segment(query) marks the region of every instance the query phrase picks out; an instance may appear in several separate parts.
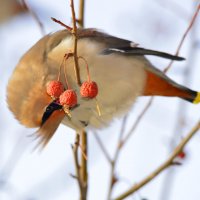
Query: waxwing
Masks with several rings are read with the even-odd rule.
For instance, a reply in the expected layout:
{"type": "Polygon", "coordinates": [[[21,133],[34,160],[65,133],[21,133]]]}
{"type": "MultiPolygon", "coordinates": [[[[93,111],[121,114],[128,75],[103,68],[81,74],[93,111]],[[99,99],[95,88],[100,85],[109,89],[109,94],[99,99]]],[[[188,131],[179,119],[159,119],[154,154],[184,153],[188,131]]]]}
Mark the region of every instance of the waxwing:
{"type": "Polygon", "coordinates": [[[84,59],[78,59],[81,83],[87,81],[88,75],[86,63],[89,69],[90,79],[98,85],[98,95],[94,98],[85,98],[80,95],[80,85],[77,84],[75,75],[73,58],[66,59],[64,67],[61,66],[63,59],[68,54],[73,51],[73,36],[69,31],[64,30],[45,36],[32,47],[21,59],[14,71],[9,81],[7,89],[7,100],[9,108],[20,122],[27,127],[39,127],[37,134],[40,136],[41,144],[46,145],[53,135],[58,127],[60,122],[78,131],[86,127],[99,128],[108,125],[110,121],[114,118],[125,115],[133,105],[138,96],[157,96],[178,97],[192,103],[200,103],[200,93],[189,89],[173,81],[162,72],[154,67],[146,58],[145,55],[150,55],[178,61],[185,60],[181,57],[175,56],[162,52],[141,48],[136,43],[109,35],[95,29],[78,29],[78,48],[77,53],[78,57],[84,59]],[[65,112],[58,99],[51,97],[47,92],[47,87],[48,83],[57,79],[60,72],[60,80],[65,90],[70,88],[77,94],[77,104],[69,109],[69,113],[65,112]],[[101,110],[99,114],[97,107],[101,110]],[[64,74],[63,70],[66,70],[64,74]]]}

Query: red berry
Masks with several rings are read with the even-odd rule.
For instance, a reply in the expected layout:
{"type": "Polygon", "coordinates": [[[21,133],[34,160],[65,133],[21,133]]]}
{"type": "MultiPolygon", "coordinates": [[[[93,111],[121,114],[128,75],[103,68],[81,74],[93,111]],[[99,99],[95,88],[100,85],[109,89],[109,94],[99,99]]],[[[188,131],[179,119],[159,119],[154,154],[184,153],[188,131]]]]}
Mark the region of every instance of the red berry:
{"type": "Polygon", "coordinates": [[[57,81],[53,80],[55,81],[50,81],[47,86],[47,95],[48,93],[51,97],[55,98],[59,98],[59,96],[63,93],[64,89],[64,87],[62,83],[63,82],[57,81]]]}
{"type": "Polygon", "coordinates": [[[179,158],[184,159],[186,156],[185,152],[181,151],[178,155],[179,158]]]}
{"type": "Polygon", "coordinates": [[[89,98],[93,98],[97,96],[98,92],[98,87],[96,83],[97,82],[91,82],[87,81],[85,82],[81,85],[80,92],[81,96],[84,97],[89,98]]]}
{"type": "Polygon", "coordinates": [[[70,89],[69,89],[65,91],[60,95],[59,100],[61,105],[64,106],[74,107],[77,103],[77,96],[74,90],[70,89]]]}

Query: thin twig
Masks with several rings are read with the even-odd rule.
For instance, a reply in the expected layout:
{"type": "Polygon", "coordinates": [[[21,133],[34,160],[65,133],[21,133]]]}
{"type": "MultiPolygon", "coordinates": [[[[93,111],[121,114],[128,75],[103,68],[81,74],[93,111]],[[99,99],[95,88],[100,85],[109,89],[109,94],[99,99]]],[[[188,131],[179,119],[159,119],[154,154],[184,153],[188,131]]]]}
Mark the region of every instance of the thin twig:
{"type": "Polygon", "coordinates": [[[181,19],[183,20],[187,20],[190,19],[190,14],[182,5],[180,0],[180,3],[178,3],[175,1],[166,1],[156,0],[156,3],[161,6],[165,9],[166,9],[171,12],[172,12],[176,15],[181,19]]]}
{"type": "Polygon", "coordinates": [[[77,21],[80,27],[84,27],[84,14],[85,4],[85,0],[79,0],[79,17],[77,21]]]}
{"type": "Polygon", "coordinates": [[[63,69],[64,73],[64,77],[67,88],[67,89],[71,89],[70,85],[67,78],[67,59],[68,59],[65,55],[64,58],[64,66],[63,64],[64,71],[63,69]]]}
{"type": "MultiPolygon", "coordinates": [[[[110,180],[109,178],[110,182],[108,191],[108,195],[107,199],[109,200],[111,199],[112,191],[114,184],[113,185],[113,180],[116,180],[115,173],[115,169],[118,159],[121,149],[122,149],[128,140],[139,124],[139,123],[146,112],[147,109],[151,106],[153,99],[153,97],[151,97],[150,101],[148,103],[144,108],[143,110],[138,117],[136,121],[133,125],[132,127],[124,139],[123,138],[123,134],[125,131],[125,127],[127,119],[127,116],[124,117],[123,120],[122,124],[119,138],[118,142],[118,146],[115,152],[114,157],[111,163],[111,167],[110,180]]],[[[106,150],[103,150],[105,147],[104,148],[103,144],[101,148],[104,153],[106,157],[106,150]]]]}
{"type": "Polygon", "coordinates": [[[83,200],[86,200],[87,196],[88,179],[87,161],[87,160],[84,155],[86,155],[87,158],[87,133],[84,131],[82,131],[81,134],[81,144],[83,152],[81,158],[81,167],[80,171],[81,177],[82,192],[83,200]]]}
{"type": "Polygon", "coordinates": [[[55,18],[51,17],[52,20],[57,23],[64,27],[69,31],[70,31],[70,32],[74,29],[69,26],[65,24],[59,20],[58,20],[55,18]]]}
{"type": "Polygon", "coordinates": [[[142,111],[137,118],[135,122],[124,139],[123,140],[122,145],[124,145],[128,140],[131,136],[132,134],[136,129],[143,118],[145,114],[149,108],[152,104],[153,100],[153,97],[151,97],[147,104],[145,106],[142,111]]]}
{"type": "Polygon", "coordinates": [[[110,176],[109,180],[110,180],[108,192],[107,200],[110,200],[111,198],[113,187],[117,181],[118,179],[115,174],[115,168],[117,164],[121,148],[122,148],[123,142],[123,135],[125,132],[125,128],[127,120],[127,116],[126,115],[123,119],[121,129],[119,134],[118,143],[114,156],[114,157],[111,163],[111,169],[110,176]]]}
{"type": "Polygon", "coordinates": [[[22,0],[22,3],[24,7],[28,10],[31,15],[35,20],[39,27],[42,35],[45,35],[46,34],[45,31],[44,27],[42,23],[36,14],[29,6],[26,1],[27,0],[22,0]]]}
{"type": "MultiPolygon", "coordinates": [[[[80,136],[79,133],[76,133],[76,135],[74,145],[72,145],[72,147],[74,158],[75,167],[76,171],[76,175],[77,179],[80,192],[81,195],[82,193],[82,187],[81,183],[80,168],[78,156],[78,149],[80,140],[80,136]]],[[[82,195],[81,198],[82,200],[82,195]]]]}
{"type": "Polygon", "coordinates": [[[123,141],[123,136],[125,132],[126,131],[124,131],[127,119],[127,117],[126,115],[123,119],[121,128],[118,140],[118,143],[116,151],[113,159],[113,163],[111,163],[115,166],[118,160],[119,154],[122,147],[123,141]]]}
{"type": "MultiPolygon", "coordinates": [[[[73,0],[71,0],[70,3],[71,10],[72,16],[73,28],[71,28],[71,27],[56,19],[52,17],[51,19],[55,22],[66,28],[69,32],[70,31],[73,36],[73,51],[74,65],[74,69],[76,81],[79,86],[81,86],[80,73],[79,65],[78,61],[77,50],[78,37],[77,32],[76,19],[74,7],[74,3],[73,0]]],[[[83,22],[83,15],[81,18],[83,22]]],[[[84,14],[83,12],[82,15],[84,14]]],[[[81,6],[80,7],[81,9],[81,6]]]]}
{"type": "Polygon", "coordinates": [[[87,155],[84,150],[84,149],[80,143],[79,145],[81,152],[81,153],[85,160],[88,160],[87,155]]]}
{"type": "Polygon", "coordinates": [[[185,146],[195,134],[196,133],[197,133],[200,128],[200,121],[198,121],[198,122],[192,129],[185,138],[183,138],[181,142],[179,144],[174,150],[174,151],[171,155],[165,162],[149,175],[137,184],[134,185],[125,192],[114,199],[115,200],[121,200],[125,198],[131,194],[132,194],[148,183],[158,175],[164,170],[170,166],[174,164],[173,163],[174,160],[183,149],[185,146]]]}
{"type": "Polygon", "coordinates": [[[79,162],[78,149],[80,146],[80,141],[82,142],[82,146],[85,147],[87,147],[87,143],[86,139],[88,139],[84,136],[86,133],[87,132],[83,132],[81,133],[81,137],[80,139],[80,135],[77,131],[76,135],[75,142],[73,146],[72,146],[74,158],[75,167],[76,171],[76,176],[72,176],[75,177],[76,177],[78,183],[80,194],[80,200],[86,200],[87,198],[87,178],[88,174],[87,173],[87,160],[85,159],[85,155],[87,155],[87,148],[83,148],[82,151],[84,152],[84,156],[82,152],[81,155],[81,165],[79,162]]]}
{"type": "MultiPolygon", "coordinates": [[[[83,152],[81,158],[81,168],[82,186],[82,190],[84,198],[86,198],[82,200],[86,200],[87,199],[88,181],[88,168],[87,159],[88,147],[88,143],[87,134],[85,130],[83,130],[81,134],[81,147],[83,152]]],[[[78,57],[76,52],[77,50],[77,36],[76,19],[74,9],[73,1],[71,1],[71,5],[73,18],[73,26],[75,34],[74,37],[74,44],[76,43],[76,46],[74,45],[74,56],[77,80],[77,82],[79,85],[81,84],[80,77],[78,62],[78,57]]],[[[79,26],[83,28],[84,26],[84,8],[85,0],[79,0],[79,26]]]]}
{"type": "Polygon", "coordinates": [[[121,148],[122,143],[122,139],[124,134],[127,122],[128,115],[129,114],[125,115],[122,121],[122,123],[119,137],[119,147],[121,148]]]}
{"type": "Polygon", "coordinates": [[[75,73],[76,81],[79,86],[81,85],[80,74],[79,66],[78,61],[77,50],[77,46],[78,38],[77,33],[76,18],[75,13],[74,4],[73,0],[71,0],[70,3],[71,10],[72,14],[73,28],[72,32],[73,36],[73,40],[74,48],[73,46],[74,60],[74,69],[75,73]]]}
{"type": "Polygon", "coordinates": [[[94,136],[102,151],[104,155],[108,161],[111,165],[111,169],[110,178],[109,177],[110,182],[108,191],[108,195],[107,199],[110,200],[111,198],[112,191],[114,184],[113,185],[113,180],[116,180],[115,173],[115,167],[119,157],[120,151],[123,147],[127,141],[130,137],[133,131],[135,130],[143,116],[146,112],[146,111],[150,106],[153,100],[153,96],[138,117],[136,121],[124,139],[123,140],[123,135],[125,131],[125,127],[127,119],[127,116],[124,117],[122,123],[122,124],[118,141],[118,144],[115,152],[114,157],[115,158],[111,159],[106,149],[101,140],[98,136],[97,133],[94,133],[94,136]]]}
{"type": "Polygon", "coordinates": [[[98,137],[98,133],[94,132],[93,131],[93,135],[96,140],[96,141],[98,144],[105,157],[109,163],[112,163],[112,160],[108,152],[102,142],[99,136],[98,137]]]}
{"type": "MultiPolygon", "coordinates": [[[[87,141],[87,133],[83,130],[81,133],[81,143],[82,144],[78,143],[81,148],[82,152],[81,157],[81,165],[80,167],[78,179],[80,191],[80,199],[82,200],[86,200],[87,198],[88,179],[87,159],[87,150],[88,146],[87,141]]],[[[73,49],[74,67],[75,75],[77,84],[80,86],[81,85],[80,76],[79,66],[77,52],[77,45],[78,39],[77,32],[76,19],[74,5],[74,1],[72,0],[70,2],[71,11],[72,15],[73,27],[71,31],[71,32],[73,36],[73,45],[74,45],[73,49]]],[[[83,9],[80,4],[80,9],[82,10],[82,14],[81,19],[83,19],[84,14],[83,9]]],[[[84,5],[84,0],[83,0],[79,3],[83,5],[84,5]]]]}
{"type": "MultiPolygon", "coordinates": [[[[190,22],[190,23],[183,36],[184,37],[182,37],[176,52],[175,55],[178,56],[181,48],[185,40],[185,39],[193,25],[198,15],[200,8],[200,3],[197,7],[197,8],[193,16],[191,21],[190,22]]],[[[164,70],[165,73],[170,69],[174,61],[172,60],[169,64],[164,70]]]]}

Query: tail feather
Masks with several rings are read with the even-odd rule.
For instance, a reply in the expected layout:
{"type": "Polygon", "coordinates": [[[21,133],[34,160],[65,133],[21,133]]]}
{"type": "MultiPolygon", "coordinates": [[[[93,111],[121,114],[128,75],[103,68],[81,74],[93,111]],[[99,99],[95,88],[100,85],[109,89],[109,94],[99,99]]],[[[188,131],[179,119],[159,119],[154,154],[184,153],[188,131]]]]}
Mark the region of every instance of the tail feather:
{"type": "Polygon", "coordinates": [[[165,75],[160,73],[154,73],[149,71],[145,71],[147,72],[147,79],[145,88],[143,94],[145,96],[150,96],[148,95],[155,96],[161,96],[178,97],[190,102],[196,104],[200,102],[200,92],[196,92],[173,81],[165,75]]]}
{"type": "Polygon", "coordinates": [[[194,104],[196,104],[200,103],[200,92],[197,92],[197,94],[194,100],[193,101],[194,104]]]}

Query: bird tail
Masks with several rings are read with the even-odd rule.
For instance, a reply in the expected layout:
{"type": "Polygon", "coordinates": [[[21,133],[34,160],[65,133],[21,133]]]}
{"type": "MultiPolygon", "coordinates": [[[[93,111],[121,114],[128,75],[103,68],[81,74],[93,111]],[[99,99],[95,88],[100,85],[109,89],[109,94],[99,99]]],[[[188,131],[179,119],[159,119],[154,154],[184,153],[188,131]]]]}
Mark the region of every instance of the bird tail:
{"type": "Polygon", "coordinates": [[[152,71],[147,71],[147,76],[146,85],[143,94],[145,96],[160,96],[177,97],[181,98],[189,102],[196,104],[200,103],[200,92],[197,92],[179,84],[175,82],[169,78],[164,74],[159,72],[159,71],[154,72],[152,71]]]}
{"type": "Polygon", "coordinates": [[[193,104],[197,104],[200,103],[200,92],[195,92],[195,94],[194,98],[190,101],[191,100],[186,98],[184,99],[193,103],[193,104]]]}

